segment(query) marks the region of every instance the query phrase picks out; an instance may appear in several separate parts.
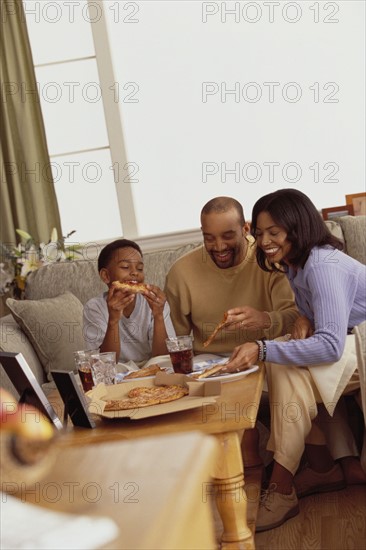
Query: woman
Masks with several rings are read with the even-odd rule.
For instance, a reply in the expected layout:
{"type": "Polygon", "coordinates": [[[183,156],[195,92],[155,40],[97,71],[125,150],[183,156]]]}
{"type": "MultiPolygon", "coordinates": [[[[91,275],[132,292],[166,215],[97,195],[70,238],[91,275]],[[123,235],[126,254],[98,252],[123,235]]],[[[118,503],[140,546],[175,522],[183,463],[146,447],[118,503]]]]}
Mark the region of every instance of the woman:
{"type": "MultiPolygon", "coordinates": [[[[356,390],[359,386],[354,336],[349,334],[352,329],[366,319],[366,266],[343,253],[341,241],[331,235],[314,205],[306,195],[294,189],[282,189],[258,199],[253,210],[251,230],[257,242],[257,262],[263,270],[285,271],[292,287],[301,317],[293,332],[298,339],[249,342],[235,349],[225,370],[230,372],[243,369],[261,360],[266,362],[271,410],[271,436],[267,447],[274,452],[274,466],[268,490],[262,500],[257,523],[257,531],[275,528],[298,513],[298,500],[293,484],[293,477],[297,470],[306,442],[308,450],[313,450],[316,458],[318,446],[325,444],[318,426],[312,423],[318,413],[318,404],[322,402],[331,415],[341,395],[356,390]]],[[[319,483],[325,480],[324,490],[330,485],[336,485],[340,480],[333,478],[333,460],[318,452],[319,483]]],[[[236,315],[232,322],[240,320],[236,315]]]]}

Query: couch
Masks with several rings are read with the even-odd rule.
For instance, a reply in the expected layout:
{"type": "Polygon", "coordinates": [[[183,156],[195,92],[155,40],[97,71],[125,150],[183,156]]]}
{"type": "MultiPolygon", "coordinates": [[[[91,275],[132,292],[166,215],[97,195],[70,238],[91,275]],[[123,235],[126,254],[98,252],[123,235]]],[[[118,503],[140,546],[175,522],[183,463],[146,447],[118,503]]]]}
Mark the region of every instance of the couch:
{"type": "MultiPolygon", "coordinates": [[[[40,384],[45,385],[51,381],[50,370],[73,370],[73,352],[84,348],[82,329],[82,308],[86,301],[104,291],[106,287],[99,278],[96,261],[90,260],[78,260],[80,261],[55,263],[44,266],[29,275],[26,288],[26,300],[18,301],[8,299],[7,304],[12,313],[0,319],[0,351],[22,353],[40,384]]],[[[326,222],[332,232],[345,242],[345,252],[366,265],[366,216],[347,216],[326,222]]],[[[199,244],[198,242],[144,254],[145,272],[145,280],[163,288],[167,271],[175,260],[199,244]]],[[[0,385],[17,394],[6,374],[1,366],[0,371],[0,385]]]]}
{"type": "MultiPolygon", "coordinates": [[[[7,305],[11,313],[0,319],[0,351],[22,353],[39,383],[47,390],[50,386],[50,370],[73,370],[73,352],[85,348],[82,332],[82,315],[83,305],[91,298],[108,289],[101,280],[98,273],[96,260],[79,260],[71,262],[57,262],[42,267],[28,276],[24,300],[18,301],[8,298],[7,305]]],[[[201,243],[196,242],[144,254],[145,280],[164,288],[166,274],[176,259],[201,243]]],[[[0,365],[0,385],[15,395],[16,391],[2,367],[0,365]]]]}

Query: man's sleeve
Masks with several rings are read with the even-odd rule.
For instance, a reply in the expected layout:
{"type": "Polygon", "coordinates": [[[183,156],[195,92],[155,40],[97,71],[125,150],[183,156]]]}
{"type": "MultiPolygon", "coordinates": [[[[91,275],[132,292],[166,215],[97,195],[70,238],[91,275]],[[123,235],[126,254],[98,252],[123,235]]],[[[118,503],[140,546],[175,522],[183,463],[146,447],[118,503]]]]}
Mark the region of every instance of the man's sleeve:
{"type": "Polygon", "coordinates": [[[272,311],[268,311],[271,319],[271,327],[264,331],[267,338],[271,340],[275,338],[291,332],[293,325],[299,314],[298,310],[295,304],[293,292],[286,276],[280,273],[272,273],[270,280],[270,291],[272,306],[272,311]]]}
{"type": "Polygon", "coordinates": [[[190,334],[192,327],[191,325],[189,308],[187,302],[187,293],[184,289],[184,284],[173,265],[166,278],[165,289],[164,289],[170,309],[170,315],[176,334],[181,335],[190,334]]]}

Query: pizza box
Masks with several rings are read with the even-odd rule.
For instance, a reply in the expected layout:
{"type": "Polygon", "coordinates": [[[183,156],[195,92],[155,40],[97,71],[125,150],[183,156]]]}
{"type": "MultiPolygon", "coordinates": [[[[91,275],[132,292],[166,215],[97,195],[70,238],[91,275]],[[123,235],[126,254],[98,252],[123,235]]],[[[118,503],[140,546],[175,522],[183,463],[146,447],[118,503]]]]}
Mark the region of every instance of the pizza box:
{"type": "Polygon", "coordinates": [[[221,383],[216,381],[193,381],[187,376],[180,374],[168,374],[160,371],[154,378],[140,379],[108,386],[102,383],[98,385],[86,394],[89,400],[88,409],[90,413],[98,415],[102,417],[111,419],[118,418],[129,418],[135,420],[186,410],[203,406],[215,402],[218,397],[221,393],[221,383]],[[181,398],[171,402],[139,408],[116,411],[104,411],[107,400],[124,399],[132,388],[139,387],[150,387],[156,385],[186,385],[189,390],[189,394],[181,398]]]}

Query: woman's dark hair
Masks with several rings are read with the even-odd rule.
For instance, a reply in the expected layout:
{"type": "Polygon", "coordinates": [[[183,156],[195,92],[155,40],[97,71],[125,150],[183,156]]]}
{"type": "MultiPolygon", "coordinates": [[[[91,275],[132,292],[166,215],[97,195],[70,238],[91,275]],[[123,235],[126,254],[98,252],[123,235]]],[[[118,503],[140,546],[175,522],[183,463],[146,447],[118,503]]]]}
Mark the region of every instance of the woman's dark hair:
{"type": "MultiPolygon", "coordinates": [[[[251,233],[256,238],[258,216],[262,212],[268,212],[275,223],[286,231],[288,240],[291,244],[290,254],[287,258],[288,262],[297,267],[303,267],[313,247],[329,245],[339,250],[343,250],[343,242],[331,234],[315,206],[305,194],[295,189],[281,189],[262,197],[255,203],[252,214],[251,233]]],[[[266,271],[281,271],[274,264],[270,264],[270,269],[263,251],[257,246],[256,256],[259,266],[266,271]]]]}
{"type": "Polygon", "coordinates": [[[120,239],[112,242],[105,246],[101,251],[98,258],[98,271],[107,266],[116,250],[124,248],[133,248],[139,252],[142,257],[142,252],[138,244],[133,241],[126,239],[120,239]]]}

